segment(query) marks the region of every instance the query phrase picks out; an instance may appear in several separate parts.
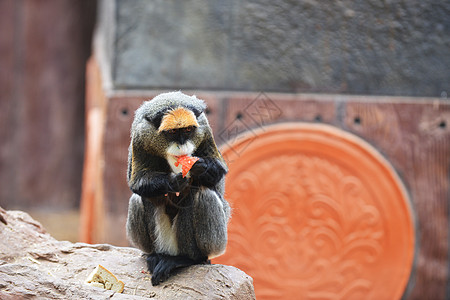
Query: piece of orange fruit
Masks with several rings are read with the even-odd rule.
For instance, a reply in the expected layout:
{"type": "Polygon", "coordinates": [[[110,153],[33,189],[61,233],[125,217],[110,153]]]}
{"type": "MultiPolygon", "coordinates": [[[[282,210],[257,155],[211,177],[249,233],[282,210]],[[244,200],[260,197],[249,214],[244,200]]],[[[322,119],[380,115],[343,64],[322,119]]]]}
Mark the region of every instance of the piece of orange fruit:
{"type": "Polygon", "coordinates": [[[192,167],[195,162],[199,160],[199,158],[197,157],[192,157],[187,155],[177,156],[177,160],[174,165],[177,167],[181,164],[182,166],[182,175],[184,178],[192,167]]]}

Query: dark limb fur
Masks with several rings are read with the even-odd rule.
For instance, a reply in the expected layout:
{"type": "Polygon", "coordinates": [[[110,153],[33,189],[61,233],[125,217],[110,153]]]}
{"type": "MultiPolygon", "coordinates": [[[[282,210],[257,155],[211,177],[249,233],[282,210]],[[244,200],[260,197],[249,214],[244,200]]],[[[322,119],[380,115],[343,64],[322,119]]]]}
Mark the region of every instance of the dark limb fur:
{"type": "Polygon", "coordinates": [[[141,196],[148,198],[159,196],[166,194],[169,192],[180,192],[188,186],[189,182],[188,178],[183,178],[181,174],[163,173],[140,171],[135,177],[133,181],[130,184],[130,189],[135,193],[141,196]]]}
{"type": "Polygon", "coordinates": [[[217,159],[208,157],[199,158],[199,160],[191,167],[190,173],[194,180],[192,185],[200,186],[204,186],[210,188],[214,187],[223,177],[226,173],[226,170],[222,163],[217,159]]]}
{"type": "Polygon", "coordinates": [[[176,271],[181,268],[190,266],[196,264],[205,263],[209,263],[206,257],[199,259],[195,260],[184,256],[172,256],[161,254],[155,254],[157,253],[146,256],[147,264],[149,270],[152,274],[152,285],[154,286],[158,285],[166,280],[176,271]]]}

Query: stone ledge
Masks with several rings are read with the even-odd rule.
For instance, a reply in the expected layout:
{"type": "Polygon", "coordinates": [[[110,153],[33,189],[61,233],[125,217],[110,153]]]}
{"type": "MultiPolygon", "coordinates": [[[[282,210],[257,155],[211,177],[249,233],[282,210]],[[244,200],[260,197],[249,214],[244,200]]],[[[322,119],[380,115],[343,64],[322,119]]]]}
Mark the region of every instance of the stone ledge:
{"type": "Polygon", "coordinates": [[[223,265],[198,265],[180,270],[179,273],[157,287],[151,285],[151,276],[146,270],[146,264],[141,251],[133,248],[123,247],[117,247],[106,244],[91,245],[82,243],[72,243],[65,241],[58,241],[49,235],[41,225],[27,214],[20,211],[6,211],[0,208],[0,283],[0,299],[14,299],[18,297],[31,298],[36,297],[50,299],[141,299],[145,298],[164,299],[255,299],[253,284],[252,278],[236,268],[223,265]],[[99,263],[113,273],[117,278],[126,284],[122,294],[90,286],[84,283],[88,275],[99,263]]]}

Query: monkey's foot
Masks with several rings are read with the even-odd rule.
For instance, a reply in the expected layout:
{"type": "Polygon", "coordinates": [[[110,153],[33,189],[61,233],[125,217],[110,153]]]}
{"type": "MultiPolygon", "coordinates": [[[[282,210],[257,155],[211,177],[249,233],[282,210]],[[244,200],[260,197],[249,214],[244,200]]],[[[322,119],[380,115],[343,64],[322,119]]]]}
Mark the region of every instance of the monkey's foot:
{"type": "Polygon", "coordinates": [[[154,286],[158,285],[168,279],[173,274],[175,270],[192,265],[206,262],[206,259],[193,260],[187,257],[181,256],[172,256],[161,254],[152,254],[147,256],[147,265],[149,270],[152,274],[152,285],[154,286]]]}
{"type": "Polygon", "coordinates": [[[155,268],[159,261],[159,255],[154,253],[155,254],[151,254],[146,257],[147,264],[148,270],[151,273],[153,273],[155,268]]]}

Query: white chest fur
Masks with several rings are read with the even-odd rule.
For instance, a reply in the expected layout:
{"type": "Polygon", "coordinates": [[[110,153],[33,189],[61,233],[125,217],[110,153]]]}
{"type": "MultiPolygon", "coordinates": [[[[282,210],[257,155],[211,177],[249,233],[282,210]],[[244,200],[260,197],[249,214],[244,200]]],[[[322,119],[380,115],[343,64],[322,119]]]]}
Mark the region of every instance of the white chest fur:
{"type": "MultiPolygon", "coordinates": [[[[157,253],[162,253],[174,256],[178,254],[178,245],[176,237],[176,228],[172,224],[168,216],[165,212],[165,208],[161,206],[156,208],[155,213],[155,236],[156,238],[155,243],[157,253]]],[[[176,216],[172,223],[175,224],[176,222],[176,216]]]]}
{"type": "Polygon", "coordinates": [[[167,158],[168,163],[174,173],[177,174],[181,172],[182,172],[182,165],[180,164],[177,166],[175,166],[176,160],[177,162],[177,157],[170,155],[168,155],[167,158]]]}

